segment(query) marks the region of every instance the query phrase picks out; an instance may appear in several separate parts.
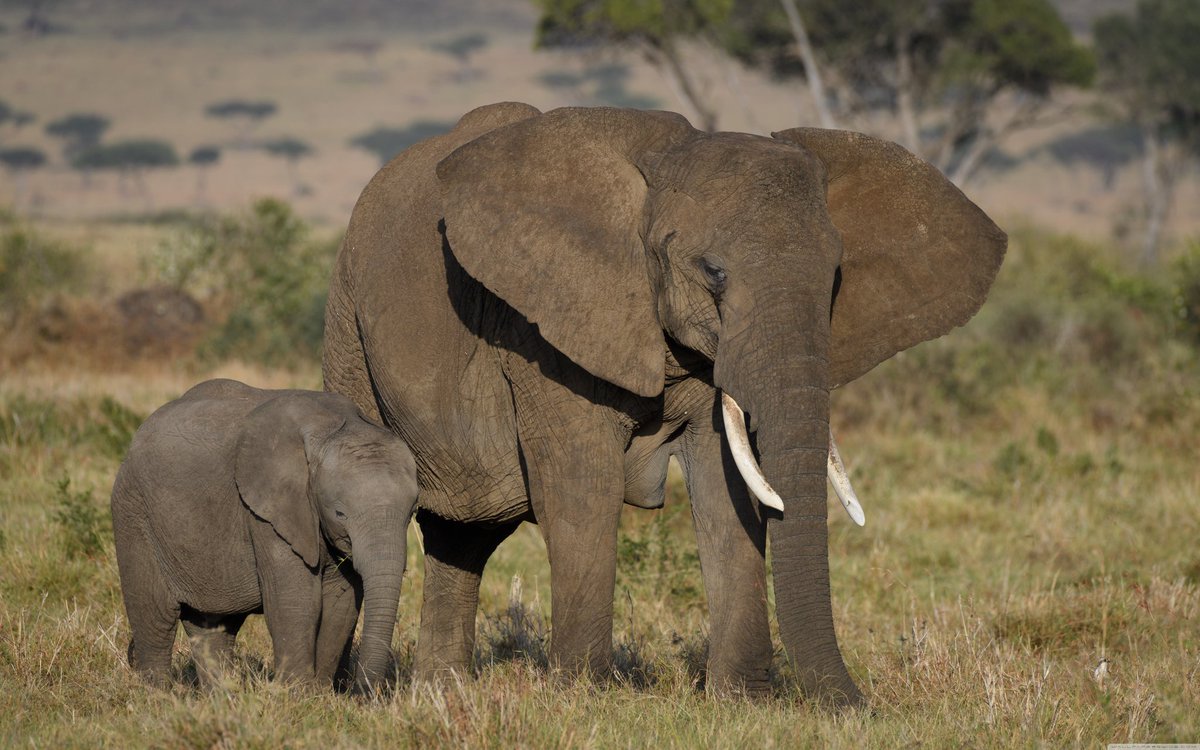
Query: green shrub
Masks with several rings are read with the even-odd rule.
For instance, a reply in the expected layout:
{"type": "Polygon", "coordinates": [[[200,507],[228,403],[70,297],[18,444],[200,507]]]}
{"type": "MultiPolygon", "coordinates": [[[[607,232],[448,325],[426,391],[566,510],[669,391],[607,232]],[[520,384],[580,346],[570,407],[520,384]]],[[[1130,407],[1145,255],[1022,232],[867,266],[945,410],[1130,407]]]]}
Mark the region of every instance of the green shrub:
{"type": "Polygon", "coordinates": [[[23,395],[17,396],[0,404],[0,445],[7,447],[22,447],[47,444],[74,439],[74,425],[68,424],[57,404],[51,401],[30,399],[23,395]]]}
{"type": "Polygon", "coordinates": [[[1171,271],[1174,293],[1172,298],[1173,312],[1181,335],[1193,344],[1200,345],[1200,240],[1194,240],[1187,248],[1171,265],[1171,271]]]}
{"type": "Polygon", "coordinates": [[[642,594],[670,600],[674,607],[700,607],[702,602],[701,585],[696,573],[699,569],[699,560],[695,547],[687,544],[688,506],[680,502],[670,502],[661,510],[654,512],[650,520],[631,524],[623,528],[618,540],[618,590],[630,591],[635,598],[644,598],[642,594]]]}
{"type": "Polygon", "coordinates": [[[112,537],[108,514],[94,501],[91,489],[72,491],[70,477],[64,477],[55,483],[55,496],[53,516],[59,527],[64,552],[69,559],[88,558],[98,556],[112,537]]]}
{"type": "Polygon", "coordinates": [[[11,216],[0,213],[0,322],[9,325],[22,313],[36,306],[46,298],[57,293],[77,291],[87,277],[88,268],[79,250],[49,239],[21,223],[11,216]]]}
{"type": "Polygon", "coordinates": [[[92,424],[93,441],[104,454],[112,458],[121,459],[127,453],[134,434],[146,417],[135,412],[109,396],[104,396],[99,404],[100,418],[95,420],[92,424]]]}
{"type": "Polygon", "coordinates": [[[245,215],[195,221],[162,246],[151,260],[151,271],[161,280],[213,302],[221,322],[202,346],[203,353],[217,358],[236,357],[272,365],[288,365],[318,358],[323,334],[325,297],[336,244],[312,242],[307,228],[286,203],[273,199],[262,199],[245,215]]]}
{"type": "Polygon", "coordinates": [[[1064,364],[1102,365],[1110,368],[1135,363],[1170,339],[1172,332],[1172,299],[1169,286],[1159,279],[1126,269],[1111,249],[1072,237],[1023,228],[1013,232],[1009,255],[988,301],[979,317],[984,340],[1003,346],[1007,356],[1025,360],[1041,356],[1060,366],[1064,364]]]}

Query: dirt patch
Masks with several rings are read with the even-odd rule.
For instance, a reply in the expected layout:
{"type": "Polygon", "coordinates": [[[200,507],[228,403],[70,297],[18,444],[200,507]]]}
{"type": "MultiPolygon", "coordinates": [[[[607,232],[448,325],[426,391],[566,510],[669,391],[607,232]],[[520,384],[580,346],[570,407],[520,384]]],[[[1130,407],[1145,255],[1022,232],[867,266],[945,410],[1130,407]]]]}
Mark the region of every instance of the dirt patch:
{"type": "Polygon", "coordinates": [[[205,325],[206,317],[203,306],[188,293],[172,287],[158,286],[129,291],[118,298],[115,304],[125,352],[136,357],[168,356],[192,350],[205,325]]]}
{"type": "Polygon", "coordinates": [[[41,360],[69,366],[84,366],[108,371],[125,369],[132,360],[157,360],[190,355],[207,329],[209,318],[203,306],[191,295],[173,288],[161,286],[131,290],[112,300],[55,296],[18,316],[0,341],[0,360],[8,367],[41,360]]]}

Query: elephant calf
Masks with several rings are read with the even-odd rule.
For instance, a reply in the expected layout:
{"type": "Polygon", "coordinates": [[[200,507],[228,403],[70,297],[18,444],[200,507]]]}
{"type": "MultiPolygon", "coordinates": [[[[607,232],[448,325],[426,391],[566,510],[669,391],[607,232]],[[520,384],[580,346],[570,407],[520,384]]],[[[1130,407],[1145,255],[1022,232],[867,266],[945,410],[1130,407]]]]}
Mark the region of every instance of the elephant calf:
{"type": "Polygon", "coordinates": [[[417,500],[414,460],[403,440],[367,421],[347,398],[333,394],[293,390],[260,390],[232,380],[209,380],[153,413],[137,432],[115,482],[111,503],[119,572],[132,638],[128,653],[130,665],[153,683],[166,685],[177,621],[182,620],[202,679],[211,683],[228,659],[237,633],[247,614],[264,612],[273,644],[276,677],[329,683],[345,665],[361,601],[365,610],[356,678],[360,689],[378,683],[387,664],[405,561],[405,530],[417,500]]]}

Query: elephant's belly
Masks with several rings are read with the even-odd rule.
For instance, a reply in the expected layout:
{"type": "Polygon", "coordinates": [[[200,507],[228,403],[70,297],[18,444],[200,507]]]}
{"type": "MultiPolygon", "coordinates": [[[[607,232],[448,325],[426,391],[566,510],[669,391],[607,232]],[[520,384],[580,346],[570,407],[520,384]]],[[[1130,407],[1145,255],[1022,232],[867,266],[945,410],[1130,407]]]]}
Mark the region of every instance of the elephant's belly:
{"type": "Polygon", "coordinates": [[[416,377],[391,389],[385,388],[386,422],[406,441],[414,455],[420,489],[419,506],[451,520],[497,523],[516,519],[528,514],[530,506],[520,461],[512,398],[506,380],[497,372],[487,371],[483,357],[440,369],[440,373],[453,373],[455,383],[442,374],[424,384],[416,377]]]}
{"type": "Polygon", "coordinates": [[[245,520],[245,511],[234,496],[200,500],[189,507],[177,508],[175,513],[165,518],[160,513],[154,518],[155,538],[162,540],[157,551],[161,568],[165,573],[169,587],[178,601],[199,611],[211,614],[228,614],[254,611],[261,607],[261,596],[255,559],[245,520]],[[214,503],[220,508],[205,508],[205,501],[214,503]]]}
{"type": "Polygon", "coordinates": [[[427,480],[421,482],[419,506],[447,519],[459,521],[485,523],[501,523],[530,517],[531,508],[522,477],[505,476],[498,480],[489,474],[474,481],[452,481],[427,480]]]}
{"type": "Polygon", "coordinates": [[[178,595],[179,601],[200,612],[215,615],[261,612],[262,604],[261,590],[252,554],[249,559],[229,561],[212,559],[202,560],[181,575],[177,574],[176,579],[180,588],[178,595]]]}

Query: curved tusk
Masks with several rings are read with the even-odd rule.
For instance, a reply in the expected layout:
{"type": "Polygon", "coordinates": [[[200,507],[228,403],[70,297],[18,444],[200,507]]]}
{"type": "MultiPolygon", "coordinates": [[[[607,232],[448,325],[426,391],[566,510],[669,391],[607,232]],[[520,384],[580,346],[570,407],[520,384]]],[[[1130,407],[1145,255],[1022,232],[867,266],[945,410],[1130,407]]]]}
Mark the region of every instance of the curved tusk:
{"type": "Polygon", "coordinates": [[[784,510],[783,501],[771,487],[754,457],[750,445],[743,412],[734,399],[726,393],[722,392],[722,410],[726,436],[736,465],[747,486],[762,504],[780,511],[784,510]]]}
{"type": "Polygon", "coordinates": [[[865,526],[865,517],[863,509],[850,483],[846,469],[842,461],[831,429],[830,431],[829,453],[827,471],[829,479],[838,497],[851,519],[859,526],[865,526]]]}
{"type": "MultiPolygon", "coordinates": [[[[741,475],[750,490],[762,504],[780,511],[784,510],[783,501],[770,485],[753,455],[749,442],[743,411],[731,396],[722,391],[722,412],[726,435],[733,457],[741,475]]],[[[827,464],[827,475],[842,505],[852,520],[859,526],[865,526],[865,514],[849,479],[831,430],[827,464]]]]}

